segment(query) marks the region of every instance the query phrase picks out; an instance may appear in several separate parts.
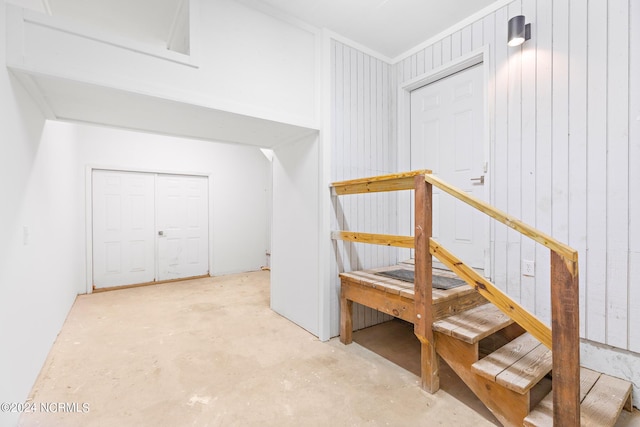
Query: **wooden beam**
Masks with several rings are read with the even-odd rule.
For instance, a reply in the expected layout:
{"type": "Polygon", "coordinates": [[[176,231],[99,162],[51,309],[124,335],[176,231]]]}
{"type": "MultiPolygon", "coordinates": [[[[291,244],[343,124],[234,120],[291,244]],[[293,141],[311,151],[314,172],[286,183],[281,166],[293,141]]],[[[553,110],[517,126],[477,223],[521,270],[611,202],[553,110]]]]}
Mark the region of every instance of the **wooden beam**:
{"type": "Polygon", "coordinates": [[[580,427],[580,396],[579,309],[578,262],[564,259],[561,255],[551,251],[551,303],[553,338],[553,413],[554,425],[572,427],[570,426],[580,427]]]}
{"type": "Polygon", "coordinates": [[[483,277],[474,270],[441,246],[434,240],[430,238],[430,252],[468,284],[479,292],[484,297],[499,308],[503,312],[535,337],[548,348],[552,349],[552,338],[551,329],[503,292],[492,283],[483,277]]]}
{"type": "Polygon", "coordinates": [[[414,238],[410,236],[387,235],[383,234],[377,234],[343,231],[333,231],[331,237],[335,240],[341,240],[362,243],[408,248],[414,248],[414,238]]]}
{"type": "Polygon", "coordinates": [[[340,324],[340,340],[343,344],[347,345],[352,343],[353,321],[353,301],[346,298],[345,293],[346,291],[344,282],[343,280],[341,288],[341,294],[340,305],[341,309],[340,324]]]}
{"type": "MultiPolygon", "coordinates": [[[[348,305],[342,306],[344,300],[354,302],[412,323],[415,317],[413,300],[405,296],[398,294],[392,294],[381,289],[371,288],[354,282],[348,279],[341,280],[341,307],[348,309],[348,305]]],[[[349,337],[349,332],[346,331],[345,337],[349,337]]],[[[352,316],[352,311],[346,313],[352,316]]],[[[345,316],[345,322],[350,320],[345,316]]],[[[346,324],[344,328],[349,328],[346,324]]]]}
{"type": "Polygon", "coordinates": [[[578,252],[574,249],[556,240],[552,237],[495,208],[483,201],[470,195],[464,191],[453,186],[431,174],[425,176],[426,181],[430,183],[460,200],[502,223],[539,243],[556,252],[571,261],[577,261],[578,256],[578,252]]]}
{"type": "Polygon", "coordinates": [[[98,288],[94,283],[92,286],[92,293],[98,293],[141,287],[178,282],[189,280],[194,280],[212,277],[208,274],[203,275],[193,276],[182,278],[163,280],[154,281],[128,285],[123,285],[107,287],[98,288]]]}
{"type": "Polygon", "coordinates": [[[421,383],[424,390],[434,394],[439,388],[439,364],[435,346],[432,326],[433,322],[433,316],[432,303],[433,299],[432,278],[432,259],[429,249],[429,244],[432,233],[432,185],[425,182],[424,177],[419,175],[414,178],[415,192],[415,262],[414,299],[415,309],[414,332],[421,343],[421,383]]]}
{"type": "Polygon", "coordinates": [[[338,195],[343,195],[367,193],[406,190],[414,190],[414,176],[424,175],[431,172],[428,170],[417,170],[415,171],[396,174],[383,175],[372,177],[336,182],[332,183],[330,187],[333,189],[333,194],[338,195]]]}

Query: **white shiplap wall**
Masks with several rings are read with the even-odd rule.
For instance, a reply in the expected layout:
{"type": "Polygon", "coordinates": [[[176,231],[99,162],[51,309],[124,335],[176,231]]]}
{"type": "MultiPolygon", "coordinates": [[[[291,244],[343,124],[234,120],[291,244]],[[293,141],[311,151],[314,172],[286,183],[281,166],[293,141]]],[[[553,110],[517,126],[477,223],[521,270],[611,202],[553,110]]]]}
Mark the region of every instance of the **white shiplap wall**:
{"type": "MultiPolygon", "coordinates": [[[[397,85],[446,64],[464,54],[484,46],[488,47],[488,68],[487,107],[491,150],[489,176],[493,204],[580,250],[581,334],[585,339],[640,353],[640,264],[640,78],[640,4],[634,0],[562,0],[518,0],[453,33],[390,66],[342,44],[334,42],[334,132],[332,178],[346,179],[396,171],[397,145],[395,127],[397,85]],[[506,46],[506,28],[509,17],[522,13],[532,25],[532,39],[519,49],[506,46]]],[[[493,278],[499,286],[544,320],[549,321],[549,251],[501,225],[491,226],[493,278]],[[521,259],[535,260],[536,278],[520,276],[521,259]]],[[[393,204],[383,199],[352,198],[340,200],[347,229],[377,232],[393,232],[393,204]]],[[[338,256],[345,270],[395,263],[393,250],[372,247],[359,249],[338,243],[338,256]]]]}
{"type": "MultiPolygon", "coordinates": [[[[391,137],[391,65],[338,42],[332,41],[331,52],[333,64],[332,86],[333,96],[331,181],[340,181],[395,172],[397,165],[396,146],[391,137]]],[[[331,229],[393,234],[396,227],[396,196],[389,193],[344,196],[333,198],[334,221],[331,229]]],[[[395,264],[397,260],[397,251],[393,248],[371,245],[363,245],[344,242],[334,242],[333,251],[339,272],[351,271],[395,264]]],[[[358,305],[354,305],[354,328],[358,329],[390,319],[390,317],[358,305]]],[[[336,275],[332,275],[332,306],[334,310],[338,307],[339,281],[336,275]]],[[[332,322],[332,336],[338,335],[338,321],[332,322]]],[[[339,319],[338,313],[332,313],[332,319],[339,319]]]]}
{"type": "MultiPolygon", "coordinates": [[[[635,166],[640,161],[639,56],[640,7],[631,0],[586,1],[518,0],[400,61],[396,66],[399,83],[412,79],[481,46],[488,46],[490,79],[487,94],[491,144],[490,169],[491,195],[493,204],[578,249],[580,254],[581,304],[581,335],[587,339],[640,353],[640,310],[636,309],[640,302],[640,190],[640,175],[635,166]],[[532,25],[532,38],[521,48],[507,48],[506,29],[508,18],[522,13],[532,25]]],[[[510,230],[498,225],[492,227],[492,269],[496,283],[543,319],[549,322],[548,251],[510,230]],[[536,278],[521,277],[521,259],[536,260],[536,278]]]]}

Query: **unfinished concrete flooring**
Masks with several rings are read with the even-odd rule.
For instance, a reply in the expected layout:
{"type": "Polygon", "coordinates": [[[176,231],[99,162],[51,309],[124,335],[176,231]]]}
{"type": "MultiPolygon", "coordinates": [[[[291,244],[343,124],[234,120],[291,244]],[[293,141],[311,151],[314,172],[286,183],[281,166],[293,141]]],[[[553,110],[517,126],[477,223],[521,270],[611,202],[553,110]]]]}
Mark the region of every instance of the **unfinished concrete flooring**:
{"type": "Polygon", "coordinates": [[[257,272],[115,291],[78,297],[31,393],[34,403],[78,403],[79,413],[27,413],[20,420],[20,426],[357,426],[490,426],[495,425],[453,396],[454,391],[443,390],[431,396],[419,389],[417,376],[356,343],[346,347],[336,339],[324,343],[269,309],[269,272],[257,272]],[[89,405],[83,414],[83,404],[89,405]]]}

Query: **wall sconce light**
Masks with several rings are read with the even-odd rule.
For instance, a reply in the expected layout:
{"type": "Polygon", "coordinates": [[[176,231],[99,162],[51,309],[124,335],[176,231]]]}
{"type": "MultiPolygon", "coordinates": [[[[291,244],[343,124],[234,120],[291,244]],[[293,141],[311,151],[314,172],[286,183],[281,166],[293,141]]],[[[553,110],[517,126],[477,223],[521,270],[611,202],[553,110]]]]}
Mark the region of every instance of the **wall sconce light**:
{"type": "Polygon", "coordinates": [[[508,22],[508,46],[513,47],[518,46],[522,44],[527,40],[531,39],[531,24],[525,24],[525,18],[522,14],[511,18],[508,22]]]}

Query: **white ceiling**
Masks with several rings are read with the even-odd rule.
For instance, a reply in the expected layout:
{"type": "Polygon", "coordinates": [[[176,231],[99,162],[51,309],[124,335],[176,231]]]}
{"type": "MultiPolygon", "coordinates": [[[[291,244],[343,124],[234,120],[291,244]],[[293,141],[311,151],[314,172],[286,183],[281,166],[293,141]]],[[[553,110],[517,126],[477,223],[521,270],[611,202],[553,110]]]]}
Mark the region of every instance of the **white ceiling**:
{"type": "Polygon", "coordinates": [[[320,28],[327,28],[356,42],[391,58],[395,57],[495,2],[497,0],[255,0],[269,5],[287,14],[320,28]]]}
{"type": "MultiPolygon", "coordinates": [[[[497,0],[239,0],[248,5],[264,5],[317,27],[331,30],[390,58],[395,57],[495,2],[497,0]]],[[[121,36],[130,36],[142,41],[161,43],[166,41],[181,0],[48,0],[52,14],[82,21],[89,25],[118,32],[121,36]]]]}

